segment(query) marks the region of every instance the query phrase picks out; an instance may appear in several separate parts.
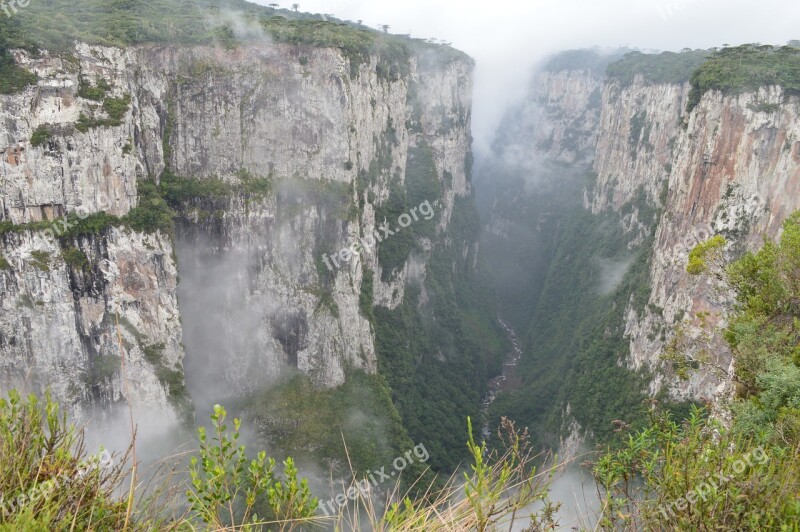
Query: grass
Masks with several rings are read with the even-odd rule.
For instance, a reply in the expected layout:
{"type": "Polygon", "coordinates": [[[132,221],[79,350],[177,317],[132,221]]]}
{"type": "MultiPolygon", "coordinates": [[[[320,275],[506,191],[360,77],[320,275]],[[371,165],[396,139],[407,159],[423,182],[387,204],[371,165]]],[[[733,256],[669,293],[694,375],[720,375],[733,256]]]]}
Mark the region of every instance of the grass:
{"type": "Polygon", "coordinates": [[[6,397],[0,399],[0,487],[4,510],[0,516],[0,526],[5,530],[123,529],[126,519],[127,505],[116,497],[115,491],[122,485],[128,456],[116,457],[116,465],[108,469],[99,467],[97,461],[89,456],[83,441],[83,434],[66,421],[66,414],[46,395],[43,403],[33,395],[25,399],[13,389],[6,397]]]}
{"type": "MultiPolygon", "coordinates": [[[[557,507],[546,496],[556,468],[535,469],[542,458],[531,452],[525,431],[517,431],[512,423],[505,422],[500,433],[503,444],[496,452],[468,437],[468,447],[473,463],[462,478],[453,476],[440,491],[411,478],[405,491],[396,477],[379,486],[385,497],[376,490],[355,489],[370,481],[355,470],[341,481],[341,493],[334,483],[334,501],[340,492],[347,503],[333,507],[333,516],[316,515],[317,501],[289,457],[278,472],[275,460],[262,452],[254,453],[242,444],[240,419],[227,420],[223,407],[215,405],[211,429],[198,428],[199,448],[161,460],[155,470],[137,471],[135,440],[124,454],[111,456],[110,463],[87,454],[82,431],[67,421],[58,404],[46,395],[43,402],[32,395],[24,399],[13,389],[0,402],[0,487],[4,511],[0,513],[1,530],[131,530],[264,529],[286,531],[331,527],[340,530],[393,530],[397,531],[496,530],[526,521],[548,530],[558,526],[552,516],[557,507]],[[531,514],[532,504],[542,505],[531,514]]],[[[382,464],[389,472],[396,460],[382,464]]],[[[415,445],[414,456],[421,458],[415,445]]]]}

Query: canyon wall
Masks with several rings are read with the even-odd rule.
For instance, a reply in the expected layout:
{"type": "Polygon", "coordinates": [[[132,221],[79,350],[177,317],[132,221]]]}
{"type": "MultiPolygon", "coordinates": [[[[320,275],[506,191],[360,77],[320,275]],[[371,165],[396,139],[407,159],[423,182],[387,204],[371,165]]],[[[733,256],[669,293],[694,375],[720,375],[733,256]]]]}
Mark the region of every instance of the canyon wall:
{"type": "Polygon", "coordinates": [[[800,206],[798,97],[775,85],[728,95],[713,90],[693,95],[689,76],[709,57],[702,50],[677,54],[631,54],[618,61],[591,51],[561,53],[534,75],[525,101],[506,115],[490,157],[480,163],[479,195],[486,223],[483,249],[488,251],[502,310],[519,331],[526,354],[519,363],[520,382],[495,400],[492,416],[510,416],[531,427],[534,437],[545,446],[575,449],[580,441],[612,439],[619,421],[634,424],[647,422],[649,401],[656,399],[681,412],[691,400],[719,404],[731,395],[732,356],[721,335],[734,296],[713,272],[693,277],[687,271],[689,253],[696,245],[718,234],[726,238],[725,260],[733,260],[779,235],[783,221],[800,206]],[[668,357],[676,352],[703,362],[683,376],[668,357]]]}
{"type": "Polygon", "coordinates": [[[708,346],[709,334],[725,324],[725,314],[733,300],[712,276],[693,277],[686,272],[689,251],[697,244],[719,233],[729,241],[726,255],[730,259],[759,248],[764,238],[778,237],[783,220],[800,206],[800,177],[798,99],[773,86],[732,96],[710,90],[690,113],[687,109],[689,81],[655,82],[638,73],[626,82],[586,69],[553,71],[546,69],[535,76],[525,105],[538,110],[525,113],[525,127],[537,132],[526,139],[537,160],[568,162],[583,168],[589,176],[583,195],[584,208],[595,214],[616,213],[632,251],[644,249],[648,256],[649,299],[644,309],[635,308],[632,301],[625,313],[624,334],[630,343],[629,368],[652,370],[651,394],[663,388],[675,400],[719,398],[730,391],[724,371],[730,371],[731,359],[726,347],[719,340],[708,346]],[[688,381],[679,380],[660,357],[679,329],[686,338],[683,345],[691,355],[704,351],[716,353],[711,365],[691,374],[688,381]],[[585,160],[570,156],[557,142],[550,145],[534,141],[537,137],[584,138],[591,142],[592,155],[585,160]],[[603,93],[599,105],[591,103],[597,90],[603,93]]]}
{"type": "Polygon", "coordinates": [[[272,380],[287,366],[309,374],[319,387],[341,384],[350,368],[376,372],[375,333],[360,304],[365,271],[370,273],[374,303],[392,308],[402,303],[407,279],[425,277],[427,254],[417,250],[394,265],[380,260],[380,243],[374,240],[359,255],[329,268],[325,260],[387,223],[396,230],[396,219],[379,219],[394,187],[405,188],[406,169],[424,152],[439,194],[423,198],[436,207],[436,233],[445,233],[457,198],[469,194],[470,103],[472,62],[465,56],[427,47],[398,62],[375,54],[358,64],[339,49],[261,42],[226,49],[211,47],[138,46],[123,49],[78,44],[74,55],[14,53],[19,64],[38,75],[38,83],[17,94],[0,95],[0,180],[1,266],[0,369],[3,385],[52,390],[57,399],[69,402],[77,416],[125,399],[146,407],[178,411],[187,408],[184,365],[195,392],[212,396],[242,395],[272,380]],[[162,176],[180,176],[183,191],[174,228],[142,228],[159,199],[148,196],[162,176]],[[207,192],[192,196],[193,185],[207,192]]]}

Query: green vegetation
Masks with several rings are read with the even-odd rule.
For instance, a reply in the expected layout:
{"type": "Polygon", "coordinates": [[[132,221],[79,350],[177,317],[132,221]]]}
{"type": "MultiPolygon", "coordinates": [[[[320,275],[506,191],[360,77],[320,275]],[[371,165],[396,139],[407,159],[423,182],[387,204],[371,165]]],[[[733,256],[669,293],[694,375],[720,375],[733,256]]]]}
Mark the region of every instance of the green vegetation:
{"type": "MultiPolygon", "coordinates": [[[[511,169],[494,183],[496,190],[485,194],[488,205],[515,205],[502,213],[510,221],[507,238],[488,237],[482,241],[482,252],[487,254],[503,319],[517,330],[525,354],[517,365],[516,374],[517,383],[498,394],[489,411],[489,425],[494,426],[503,415],[531,428],[531,436],[536,446],[557,448],[566,433],[565,408],[570,405],[570,416],[598,443],[616,438],[612,421],[623,420],[632,426],[641,427],[647,423],[646,386],[650,375],[629,370],[623,362],[629,356],[630,340],[625,337],[625,316],[629,309],[643,315],[649,299],[649,273],[653,233],[660,213],[649,201],[643,189],[618,212],[594,215],[584,209],[579,198],[587,177],[556,165],[549,170],[555,184],[533,195],[511,169]],[[621,220],[636,211],[638,220],[647,228],[643,243],[631,250],[629,244],[635,235],[623,232],[621,220]]],[[[679,409],[682,405],[667,404],[668,408],[679,409]]]]}
{"type": "Polygon", "coordinates": [[[350,183],[319,179],[282,179],[277,188],[276,197],[281,214],[290,217],[306,206],[312,206],[319,209],[321,213],[334,219],[352,221],[356,220],[359,214],[358,208],[354,203],[354,192],[350,183]]]}
{"type": "Polygon", "coordinates": [[[11,94],[19,92],[31,85],[36,85],[38,77],[16,64],[13,59],[8,56],[3,57],[6,54],[0,54],[0,94],[11,94]]]}
{"type": "Polygon", "coordinates": [[[631,119],[630,124],[630,133],[629,142],[632,156],[636,159],[638,152],[638,147],[641,145],[648,149],[652,150],[653,148],[649,141],[650,134],[652,129],[652,122],[647,119],[647,112],[643,110],[634,115],[631,119]]]}
{"type": "MultiPolygon", "coordinates": [[[[718,236],[694,249],[688,268],[691,274],[716,274],[736,295],[737,304],[722,334],[732,351],[736,362],[733,375],[727,375],[736,385],[736,396],[729,406],[730,422],[724,426],[715,419],[706,419],[696,410],[684,424],[675,423],[669,416],[654,413],[651,425],[631,437],[621,449],[603,455],[595,467],[595,474],[605,493],[603,524],[606,528],[663,529],[796,530],[800,524],[800,410],[800,332],[800,213],[796,213],[785,224],[780,243],[766,242],[762,249],[725,266],[719,254],[725,240],[718,236]]],[[[720,372],[718,367],[702,359],[696,370],[720,372]]],[[[697,359],[684,353],[685,360],[697,359]]]]}
{"type": "MultiPolygon", "coordinates": [[[[216,44],[231,48],[245,41],[259,38],[256,31],[245,32],[250,36],[237,36],[235,25],[223,13],[240,13],[243,23],[253,28],[262,28],[271,41],[300,45],[338,48],[350,60],[350,72],[354,77],[362,65],[367,64],[371,54],[379,57],[377,72],[383,78],[393,80],[408,72],[411,53],[424,54],[424,60],[446,62],[456,59],[469,60],[466,55],[447,46],[432,45],[423,40],[400,37],[371,30],[364,26],[282,9],[274,9],[241,0],[128,0],[121,2],[110,0],[88,0],[77,3],[67,0],[47,0],[29,5],[14,16],[14,28],[0,29],[0,45],[29,49],[44,48],[58,53],[71,52],[75,39],[92,44],[121,47],[144,43],[216,44]]],[[[0,87],[16,91],[36,80],[30,74],[12,64],[7,65],[0,60],[0,72],[4,73],[0,87]]],[[[108,89],[99,82],[95,88],[82,84],[81,91],[83,97],[99,101],[108,89]]]]}
{"type": "Polygon", "coordinates": [[[87,386],[94,387],[102,385],[119,374],[122,360],[120,356],[107,354],[103,356],[97,355],[90,359],[89,368],[84,376],[84,380],[87,386]]]}
{"type": "Polygon", "coordinates": [[[105,98],[107,93],[112,89],[105,79],[99,78],[95,87],[92,87],[81,75],[79,82],[78,96],[84,98],[102,102],[105,98]]]}
{"type": "Polygon", "coordinates": [[[404,187],[397,178],[391,180],[389,197],[376,210],[376,224],[380,227],[385,223],[390,230],[402,229],[379,243],[378,256],[382,271],[382,280],[386,282],[404,265],[410,254],[417,246],[420,237],[432,239],[436,236],[436,230],[440,217],[440,210],[435,207],[442,198],[442,186],[430,146],[423,140],[408,152],[404,187]],[[416,209],[417,220],[413,220],[407,228],[399,228],[398,219],[403,214],[410,216],[411,209],[416,209]],[[418,207],[425,202],[434,210],[432,214],[427,215],[420,213],[418,207]]]}
{"type": "Polygon", "coordinates": [[[100,127],[116,127],[122,125],[122,120],[129,110],[131,99],[129,94],[121,98],[116,98],[108,97],[104,99],[102,108],[108,116],[108,118],[89,116],[81,113],[75,127],[80,132],[85,133],[90,129],[100,127]]]}
{"type": "Polygon", "coordinates": [[[749,109],[755,112],[773,113],[781,109],[779,104],[764,102],[760,102],[758,103],[753,103],[747,105],[749,109]]]}
{"type": "Polygon", "coordinates": [[[635,374],[618,363],[629,355],[629,342],[624,336],[624,312],[630,301],[641,313],[649,297],[648,268],[651,237],[642,245],[619,285],[605,294],[600,291],[601,275],[599,264],[604,261],[626,265],[628,239],[615,215],[591,215],[578,206],[556,239],[560,243],[554,253],[523,343],[531,354],[518,364],[524,385],[508,393],[500,394],[492,407],[493,421],[504,415],[530,427],[535,442],[540,445],[556,446],[562,431],[561,412],[565,404],[571,404],[574,418],[600,441],[607,441],[613,434],[612,421],[623,418],[629,423],[642,424],[646,421],[646,411],[643,405],[645,376],[635,374]]]}
{"type": "Polygon", "coordinates": [[[82,434],[67,422],[65,413],[47,394],[43,403],[34,396],[23,399],[17,391],[11,390],[6,398],[0,399],[0,492],[2,496],[2,511],[0,515],[0,528],[7,530],[63,530],[70,529],[121,530],[126,522],[127,504],[116,497],[123,480],[124,459],[110,470],[98,467],[98,458],[86,455],[82,434]]]}
{"type": "Polygon", "coordinates": [[[41,250],[35,250],[30,252],[31,258],[31,265],[42,271],[50,271],[50,263],[51,257],[49,252],[41,250]]]}
{"type": "Polygon", "coordinates": [[[695,410],[683,424],[675,423],[669,415],[654,412],[652,425],[634,435],[619,450],[607,453],[599,459],[594,468],[595,476],[604,493],[603,512],[600,527],[605,530],[752,530],[795,530],[800,524],[800,506],[796,495],[800,486],[800,461],[797,443],[784,447],[759,445],[757,441],[731,432],[714,419],[705,419],[700,410],[695,410]]]}
{"type": "Polygon", "coordinates": [[[228,198],[232,192],[231,184],[218,179],[191,179],[175,175],[167,169],[161,176],[159,187],[162,196],[172,208],[180,207],[191,201],[204,201],[228,198]]]}
{"type": "MultiPolygon", "coordinates": [[[[112,226],[118,226],[123,224],[123,220],[115,216],[103,212],[99,212],[83,217],[71,213],[66,219],[71,226],[59,235],[62,242],[84,236],[91,236],[100,234],[112,226]]],[[[55,230],[52,222],[48,222],[47,226],[55,230]]],[[[42,227],[33,227],[33,231],[42,227]]]]}
{"type": "Polygon", "coordinates": [[[244,194],[251,198],[263,199],[269,197],[272,193],[274,184],[272,179],[259,177],[254,175],[245,169],[241,169],[238,174],[238,177],[241,183],[242,190],[244,194]]]}
{"type": "MultiPolygon", "coordinates": [[[[243,194],[251,198],[259,198],[271,191],[272,181],[261,178],[247,177],[238,185],[232,185],[217,179],[191,179],[179,177],[166,170],[158,184],[151,180],[142,180],[138,182],[139,199],[137,207],[133,208],[126,216],[120,217],[101,212],[83,216],[73,213],[65,217],[68,226],[65,230],[62,223],[55,221],[46,221],[23,224],[14,224],[8,221],[0,222],[0,234],[52,230],[64,247],[70,240],[83,236],[99,235],[111,227],[126,227],[138,232],[151,233],[158,231],[168,235],[174,232],[174,219],[196,203],[212,202],[229,199],[233,194],[243,194]]],[[[308,184],[309,189],[317,190],[322,196],[335,185],[323,184],[308,184]]]]}
{"type": "MultiPolygon", "coordinates": [[[[395,234],[387,236],[378,246],[378,257],[382,270],[381,278],[385,282],[389,281],[399,268],[403,267],[416,244],[413,229],[413,225],[396,232],[399,227],[397,223],[398,217],[408,212],[409,204],[406,189],[396,179],[391,182],[389,197],[376,210],[376,227],[386,227],[395,234]]],[[[383,234],[379,228],[379,235],[383,234]]]]}
{"type": "MultiPolygon", "coordinates": [[[[32,395],[26,402],[12,389],[7,399],[0,399],[0,488],[3,494],[0,528],[11,530],[217,530],[234,528],[244,530],[294,530],[321,527],[343,530],[369,529],[403,531],[492,530],[526,520],[549,531],[557,526],[552,516],[557,508],[546,496],[555,469],[537,472],[525,433],[519,433],[511,422],[504,422],[501,451],[493,451],[468,438],[467,448],[474,464],[464,473],[463,484],[452,478],[441,491],[422,484],[417,489],[426,495],[419,498],[387,482],[385,488],[394,493],[385,507],[383,497],[361,487],[369,480],[355,476],[350,485],[343,486],[341,494],[352,506],[334,510],[334,516],[324,517],[318,514],[319,504],[291,458],[284,460],[282,474],[277,472],[276,460],[259,451],[253,457],[242,443],[241,421],[234,418],[230,426],[225,408],[215,404],[209,429],[202,427],[198,430],[199,449],[190,452],[188,469],[176,463],[174,471],[150,478],[128,466],[128,455],[115,456],[111,466],[86,453],[82,433],[69,423],[48,395],[43,405],[32,395]],[[128,475],[134,475],[134,482],[127,484],[128,475]],[[531,515],[533,504],[542,506],[531,515]]],[[[393,467],[389,461],[381,467],[393,467]]]]}
{"type": "Polygon", "coordinates": [[[1,254],[0,255],[0,270],[10,270],[11,266],[7,259],[1,254]]]}
{"type": "MultiPolygon", "coordinates": [[[[503,444],[503,452],[490,450],[485,443],[477,444],[472,436],[473,432],[471,422],[468,417],[468,431],[470,436],[466,446],[472,461],[469,472],[463,473],[463,488],[456,489],[452,479],[442,491],[431,495],[430,502],[416,501],[406,497],[402,503],[392,504],[383,519],[371,519],[371,530],[416,531],[421,530],[441,532],[453,530],[465,530],[484,532],[508,528],[512,530],[521,525],[528,525],[527,530],[557,530],[559,525],[554,516],[561,504],[552,504],[548,495],[550,484],[553,478],[554,468],[538,473],[533,463],[542,457],[532,455],[526,431],[520,434],[512,423],[504,420],[500,434],[503,444]],[[536,512],[530,513],[530,506],[538,508],[536,512]]],[[[376,515],[374,511],[367,514],[376,515]]]]}
{"type": "MultiPolygon", "coordinates": [[[[247,416],[252,418],[256,425],[262,427],[269,447],[286,454],[291,453],[298,458],[307,452],[309,458],[345,465],[349,461],[354,472],[364,472],[383,466],[413,446],[394,407],[387,384],[381,375],[369,375],[359,371],[353,371],[348,374],[345,384],[333,389],[316,389],[308,376],[298,375],[248,400],[247,416]]],[[[419,463],[413,468],[413,479],[422,474],[426,464],[419,463]]]]}
{"type": "Polygon", "coordinates": [[[687,272],[693,275],[698,275],[707,271],[709,267],[709,262],[719,262],[722,257],[722,252],[728,242],[721,236],[717,235],[705,242],[699,244],[690,251],[687,272]]]}
{"type": "Polygon", "coordinates": [[[703,94],[711,90],[717,90],[725,94],[735,94],[756,90],[763,86],[780,85],[788,95],[800,95],[800,49],[791,46],[775,47],[767,45],[747,44],[735,47],[730,47],[715,51],[708,60],[691,75],[691,88],[687,106],[690,111],[699,104],[703,94]]]}
{"type": "Polygon", "coordinates": [[[427,304],[420,306],[420,287],[413,284],[407,286],[403,302],[398,308],[391,310],[379,306],[374,309],[376,345],[380,374],[386,377],[391,389],[393,401],[413,441],[424,442],[431,455],[430,465],[434,471],[453,471],[466,456],[463,444],[463,428],[458,420],[469,416],[477,419],[488,379],[499,372],[502,356],[509,350],[508,341],[496,321],[493,300],[478,278],[478,274],[473,267],[472,243],[478,238],[479,220],[471,198],[457,198],[447,236],[437,237],[428,265],[425,289],[429,300],[427,304]]]}
{"type": "Polygon", "coordinates": [[[687,50],[678,53],[670,52],[663,52],[659,54],[646,54],[636,51],[627,54],[617,61],[609,65],[606,72],[609,79],[617,81],[622,87],[632,85],[637,75],[641,75],[645,83],[652,84],[669,83],[678,84],[687,82],[698,67],[706,61],[710,53],[704,50],[687,50]]]}
{"type": "Polygon", "coordinates": [[[175,213],[163,196],[163,191],[153,181],[147,180],[138,182],[139,204],[127,214],[124,220],[133,230],[148,233],[159,231],[169,235],[173,234],[175,213]]]}
{"type": "Polygon", "coordinates": [[[131,332],[135,336],[146,361],[152,365],[160,382],[165,389],[170,402],[183,416],[185,425],[190,427],[194,420],[192,403],[185,383],[183,368],[179,367],[174,369],[165,364],[164,356],[165,344],[159,344],[145,345],[143,336],[131,326],[131,332]]]}
{"type": "Polygon", "coordinates": [[[616,61],[625,51],[624,49],[611,53],[606,54],[596,50],[585,49],[583,50],[570,50],[561,52],[553,55],[543,67],[543,70],[551,72],[570,70],[588,70],[603,73],[612,61],[616,61]]]}
{"type": "Polygon", "coordinates": [[[275,460],[267,457],[262,450],[254,460],[248,460],[245,446],[239,444],[240,420],[233,419],[233,433],[227,429],[225,408],[215,404],[211,418],[213,425],[213,438],[209,438],[204,427],[199,428],[200,449],[198,455],[191,458],[191,486],[187,494],[192,513],[201,521],[216,530],[231,528],[249,529],[262,523],[278,521],[304,521],[312,517],[317,509],[317,499],[312,497],[306,479],[299,480],[297,470],[292,459],[288,457],[284,464],[284,480],[277,478],[275,471],[275,460]]]}
{"type": "MultiPolygon", "coordinates": [[[[407,159],[405,181],[407,192],[407,204],[409,209],[413,209],[426,202],[431,205],[437,205],[443,198],[443,187],[435,163],[432,150],[425,140],[421,140],[418,144],[409,150],[407,159]]],[[[419,214],[420,219],[413,222],[412,227],[415,237],[424,237],[432,239],[436,236],[436,229],[441,218],[439,210],[434,207],[434,213],[429,220],[425,220],[423,213],[419,214]]]]}
{"type": "Polygon", "coordinates": [[[121,98],[114,98],[108,97],[103,100],[103,108],[110,118],[111,125],[115,126],[121,124],[123,118],[128,111],[130,107],[131,98],[130,95],[126,95],[121,98]]]}
{"type": "Polygon", "coordinates": [[[361,291],[359,297],[359,305],[362,315],[368,319],[372,324],[374,321],[374,313],[373,309],[374,305],[374,275],[371,269],[365,266],[362,268],[363,276],[361,286],[361,291]]]}
{"type": "Polygon", "coordinates": [[[84,271],[89,268],[90,264],[88,258],[84,252],[78,248],[69,245],[66,249],[62,250],[62,257],[66,263],[74,269],[84,271]]]}
{"type": "Polygon", "coordinates": [[[11,22],[8,17],[2,16],[0,19],[0,94],[12,94],[20,92],[29,86],[37,83],[37,76],[17,64],[9,49],[12,48],[13,43],[20,40],[21,33],[19,27],[11,22]]]}
{"type": "Polygon", "coordinates": [[[47,142],[50,137],[50,133],[49,128],[45,125],[40,125],[34,132],[31,137],[30,142],[33,147],[39,147],[43,145],[47,142]]]}

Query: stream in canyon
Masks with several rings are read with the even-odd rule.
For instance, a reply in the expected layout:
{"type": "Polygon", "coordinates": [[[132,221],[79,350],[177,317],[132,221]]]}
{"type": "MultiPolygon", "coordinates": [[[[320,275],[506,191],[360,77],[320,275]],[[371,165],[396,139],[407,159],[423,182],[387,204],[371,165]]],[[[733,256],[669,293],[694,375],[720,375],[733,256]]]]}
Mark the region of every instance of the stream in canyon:
{"type": "Polygon", "coordinates": [[[522,350],[515,330],[502,319],[502,317],[498,316],[498,321],[508,337],[512,347],[503,364],[501,373],[490,380],[488,384],[488,390],[482,401],[482,411],[484,420],[484,424],[482,430],[482,435],[484,440],[490,437],[492,429],[489,420],[489,409],[500,391],[508,390],[514,387],[516,383],[516,373],[517,367],[522,355],[522,350]]]}

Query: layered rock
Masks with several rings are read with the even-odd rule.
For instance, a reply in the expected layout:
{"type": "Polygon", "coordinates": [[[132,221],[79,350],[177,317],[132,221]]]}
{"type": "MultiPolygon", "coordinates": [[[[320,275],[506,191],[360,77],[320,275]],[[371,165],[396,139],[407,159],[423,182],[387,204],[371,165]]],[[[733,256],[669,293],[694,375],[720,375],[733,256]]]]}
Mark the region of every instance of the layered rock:
{"type": "MultiPolygon", "coordinates": [[[[698,243],[715,234],[721,234],[729,240],[729,257],[733,258],[746,251],[760,248],[764,238],[775,239],[779,234],[783,221],[800,206],[800,121],[797,97],[786,97],[780,87],[770,87],[737,96],[724,96],[718,92],[707,93],[688,118],[688,127],[679,134],[669,182],[667,204],[656,233],[651,271],[652,287],[651,303],[658,311],[657,316],[649,312],[641,321],[631,319],[628,324],[634,366],[657,366],[657,355],[663,350],[664,338],[655,334],[659,322],[676,323],[686,321],[687,333],[697,341],[694,349],[700,349],[709,329],[724,324],[726,309],[730,308],[730,295],[718,287],[713,277],[692,277],[686,271],[689,251],[698,243]],[[758,111],[763,103],[773,104],[769,111],[758,111]],[[702,319],[702,313],[711,313],[708,318],[702,319]]],[[[675,395],[682,397],[712,397],[718,392],[717,385],[725,380],[723,371],[704,371],[695,373],[688,383],[669,382],[675,395]]],[[[729,369],[730,358],[724,346],[716,345],[708,351],[717,354],[713,364],[723,370],[729,369]]]]}
{"type": "Polygon", "coordinates": [[[602,73],[588,68],[580,70],[544,70],[536,73],[525,99],[504,123],[496,143],[496,150],[501,151],[509,164],[523,164],[535,169],[535,165],[548,161],[576,165],[590,165],[594,157],[600,119],[604,81],[602,73]]]}
{"type": "Polygon", "coordinates": [[[410,152],[423,144],[430,150],[443,191],[437,200],[441,211],[439,230],[445,232],[456,197],[468,194],[471,62],[463,56],[444,58],[432,51],[419,52],[399,74],[385,75],[379,54],[356,66],[338,49],[252,42],[236,48],[145,46],[120,49],[78,44],[74,57],[31,56],[17,51],[18,62],[39,75],[39,84],[15,95],[0,96],[0,143],[4,148],[0,169],[0,220],[20,224],[103,211],[120,218],[137,206],[139,186],[144,179],[157,180],[165,168],[187,179],[225,181],[235,192],[214,200],[187,201],[173,240],[160,232],[142,235],[121,225],[73,240],[41,223],[18,233],[5,233],[2,253],[10,265],[3,272],[3,342],[0,348],[7,384],[25,381],[53,388],[58,398],[72,401],[76,409],[125,397],[141,404],[167,408],[170,385],[163,377],[182,368],[182,337],[187,345],[186,370],[201,382],[219,384],[219,393],[247,393],[289,366],[310,374],[319,386],[342,384],[349,368],[376,371],[374,334],[359,305],[365,268],[373,273],[375,303],[393,307],[402,301],[407,276],[425,277],[425,254],[416,254],[384,283],[376,246],[366,249],[356,258],[328,270],[322,259],[373,233],[384,220],[376,220],[376,210],[388,198],[391,181],[403,182],[410,152]],[[87,384],[77,375],[96,360],[121,361],[123,350],[128,357],[124,372],[109,364],[102,383],[87,384]],[[32,250],[50,253],[49,272],[30,263],[32,250]],[[76,247],[89,260],[86,267],[59,258],[76,247]],[[255,181],[261,188],[254,192],[246,187],[255,181]],[[106,86],[103,94],[86,90],[106,86]],[[13,311],[22,300],[25,312],[13,311]]]}
{"type": "MultiPolygon", "coordinates": [[[[776,238],[786,217],[800,206],[798,98],[785,95],[780,87],[769,87],[732,97],[709,91],[689,114],[687,110],[688,82],[657,82],[635,73],[625,82],[585,70],[565,68],[536,73],[529,99],[508,123],[498,142],[498,151],[505,148],[501,140],[520,139],[510,154],[525,154],[526,160],[537,162],[533,171],[557,180],[564,170],[552,171],[552,163],[566,163],[572,168],[591,167],[590,179],[584,192],[583,207],[596,214],[618,213],[630,250],[648,253],[650,298],[644,308],[635,307],[632,296],[623,325],[630,347],[629,368],[652,370],[651,394],[665,388],[675,400],[719,397],[729,391],[726,374],[732,369],[729,351],[716,333],[725,323],[726,309],[731,309],[731,295],[711,276],[693,277],[686,272],[689,250],[717,233],[729,240],[727,255],[730,260],[761,246],[764,238],[776,238]],[[688,354],[716,353],[709,366],[691,374],[689,381],[679,380],[660,356],[677,336],[688,354]],[[577,149],[570,149],[569,139],[584,139],[577,149]],[[593,91],[602,91],[598,103],[594,103],[593,91]]],[[[502,236],[511,224],[504,220],[502,208],[492,215],[492,230],[502,236]]]]}

